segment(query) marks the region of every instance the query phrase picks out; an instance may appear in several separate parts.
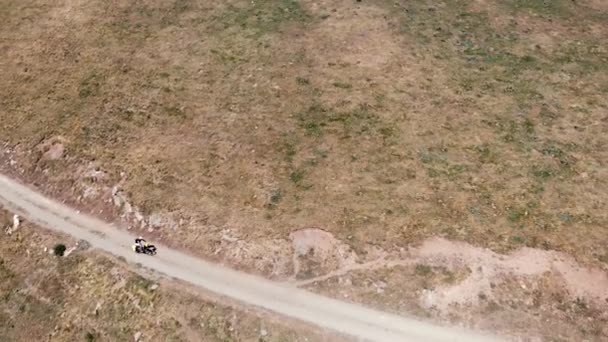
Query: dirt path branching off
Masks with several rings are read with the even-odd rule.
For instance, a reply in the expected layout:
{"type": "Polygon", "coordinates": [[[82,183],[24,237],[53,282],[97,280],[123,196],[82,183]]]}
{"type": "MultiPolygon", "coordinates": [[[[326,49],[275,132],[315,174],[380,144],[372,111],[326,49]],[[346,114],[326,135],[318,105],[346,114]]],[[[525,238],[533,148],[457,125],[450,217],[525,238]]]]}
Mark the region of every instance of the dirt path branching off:
{"type": "Polygon", "coordinates": [[[42,196],[36,192],[5,177],[0,175],[0,203],[36,223],[42,226],[69,234],[79,239],[87,240],[93,246],[170,277],[181,279],[221,295],[233,298],[247,304],[256,306],[356,337],[376,341],[412,341],[416,340],[433,341],[461,341],[488,340],[489,336],[480,337],[457,329],[443,328],[426,323],[389,314],[319,296],[285,284],[274,283],[257,277],[235,271],[197,259],[174,250],[159,246],[160,253],[153,258],[132,253],[129,246],[134,237],[100,221],[84,215],[42,196]]]}
{"type": "Polygon", "coordinates": [[[436,267],[449,266],[459,266],[466,267],[471,271],[467,278],[456,284],[440,289],[431,298],[432,305],[444,308],[453,303],[468,303],[475,302],[481,293],[491,293],[491,283],[497,281],[500,276],[539,276],[547,272],[552,272],[562,278],[572,297],[601,302],[608,300],[608,274],[600,269],[583,267],[566,254],[529,248],[523,248],[509,255],[501,255],[484,248],[477,247],[461,242],[455,242],[440,238],[433,238],[426,241],[419,247],[408,252],[408,257],[403,259],[388,259],[384,256],[369,262],[348,264],[343,267],[319,276],[292,282],[297,286],[304,286],[323,281],[335,277],[342,276],[357,271],[367,271],[400,266],[427,265],[436,267]]]}

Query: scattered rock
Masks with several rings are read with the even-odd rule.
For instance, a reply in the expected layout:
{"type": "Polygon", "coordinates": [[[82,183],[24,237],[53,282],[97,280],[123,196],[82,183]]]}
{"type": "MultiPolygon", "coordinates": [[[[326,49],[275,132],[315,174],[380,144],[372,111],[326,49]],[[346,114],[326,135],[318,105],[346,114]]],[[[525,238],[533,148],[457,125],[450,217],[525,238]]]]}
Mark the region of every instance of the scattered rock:
{"type": "Polygon", "coordinates": [[[307,255],[311,251],[316,255],[325,255],[332,254],[338,242],[333,236],[333,235],[320,229],[312,228],[308,229],[304,229],[296,231],[290,234],[293,245],[294,253],[299,256],[307,255]]]}
{"type": "Polygon", "coordinates": [[[263,337],[267,336],[268,334],[267,330],[263,328],[261,328],[260,332],[260,336],[263,337]]]}
{"type": "Polygon", "coordinates": [[[98,197],[99,196],[99,192],[96,188],[92,187],[87,187],[83,192],[82,197],[85,199],[93,199],[98,197]]]}
{"type": "Polygon", "coordinates": [[[131,204],[130,203],[125,201],[124,203],[123,210],[123,215],[128,216],[132,214],[133,213],[133,209],[131,204]]]}
{"type": "Polygon", "coordinates": [[[156,228],[158,228],[162,226],[163,220],[162,216],[159,214],[156,213],[151,215],[150,216],[148,220],[150,226],[156,228]]]}
{"type": "Polygon", "coordinates": [[[171,214],[167,213],[162,214],[160,213],[152,213],[148,218],[148,225],[153,229],[158,229],[164,227],[172,229],[170,230],[175,230],[178,228],[178,224],[171,216],[171,214]]]}
{"type": "Polygon", "coordinates": [[[86,250],[90,248],[90,243],[88,241],[84,240],[79,240],[77,244],[78,248],[82,250],[86,250]]]}
{"type": "Polygon", "coordinates": [[[172,230],[177,230],[178,226],[178,224],[173,218],[169,217],[167,217],[166,220],[166,225],[172,230]]]}
{"type": "Polygon", "coordinates": [[[384,293],[385,289],[387,285],[385,282],[381,281],[380,281],[373,284],[376,288],[376,292],[379,294],[384,293]]]}
{"type": "Polygon", "coordinates": [[[13,231],[17,229],[18,229],[18,228],[20,224],[20,219],[18,215],[16,213],[13,217],[13,231]]]}
{"type": "Polygon", "coordinates": [[[43,155],[42,158],[46,160],[57,160],[62,158],[64,153],[65,149],[64,145],[61,143],[53,143],[49,148],[43,155]]]}
{"type": "Polygon", "coordinates": [[[150,286],[149,289],[150,291],[154,291],[159,288],[159,284],[154,284],[150,286]]]}
{"type": "Polygon", "coordinates": [[[65,252],[63,256],[66,257],[67,257],[78,248],[78,245],[75,246],[71,248],[66,251],[65,252]]]}
{"type": "Polygon", "coordinates": [[[232,242],[233,243],[238,241],[238,238],[229,235],[230,233],[230,229],[226,229],[222,231],[222,234],[221,239],[228,242],[232,242]]]}
{"type": "Polygon", "coordinates": [[[231,230],[230,234],[226,234],[228,230],[220,230],[220,228],[215,228],[219,230],[216,237],[218,244],[213,253],[218,256],[225,262],[234,262],[243,263],[244,259],[251,268],[267,270],[269,277],[283,277],[292,274],[293,267],[291,262],[293,254],[287,240],[281,239],[272,239],[261,241],[249,241],[241,237],[231,230]],[[226,237],[222,237],[225,233],[226,237]]]}
{"type": "Polygon", "coordinates": [[[94,314],[97,315],[98,315],[101,309],[101,304],[102,303],[98,302],[94,310],[94,314]]]}
{"type": "Polygon", "coordinates": [[[8,226],[6,229],[6,233],[7,235],[11,235],[13,233],[19,228],[20,224],[20,220],[19,216],[15,214],[14,216],[13,214],[12,226],[8,226]]]}
{"type": "Polygon", "coordinates": [[[319,275],[349,265],[355,264],[357,260],[357,256],[355,252],[351,250],[349,246],[337,239],[330,233],[317,228],[308,228],[292,232],[289,236],[292,242],[293,254],[292,262],[293,266],[293,273],[295,277],[307,274],[306,277],[310,275],[319,275]]]}
{"type": "Polygon", "coordinates": [[[125,287],[127,284],[127,280],[123,278],[120,278],[112,287],[112,291],[116,291],[121,289],[125,287]]]}
{"type": "MultiPolygon", "coordinates": [[[[141,223],[142,228],[145,226],[144,217],[138,209],[130,203],[126,195],[122,192],[118,186],[114,186],[111,190],[111,200],[117,208],[122,208],[122,217],[127,220],[134,218],[141,223]]],[[[156,227],[162,225],[163,221],[161,215],[152,215],[149,220],[152,227],[156,227]]]]}
{"type": "Polygon", "coordinates": [[[134,340],[135,342],[139,342],[142,336],[142,333],[140,332],[136,332],[134,335],[134,340]]]}
{"type": "MultiPolygon", "coordinates": [[[[80,167],[77,172],[79,175],[79,184],[82,194],[79,200],[84,199],[93,199],[97,198],[111,190],[108,186],[102,184],[107,177],[106,173],[100,170],[99,166],[95,162],[91,162],[89,165],[80,167]]],[[[115,188],[112,193],[113,196],[117,194],[119,188],[115,188]]]]}
{"type": "Polygon", "coordinates": [[[343,286],[349,287],[352,286],[352,281],[350,277],[338,277],[338,283],[343,286]]]}
{"type": "Polygon", "coordinates": [[[112,189],[111,193],[112,195],[112,199],[116,207],[120,207],[124,204],[124,200],[122,194],[117,186],[114,186],[112,189]]]}
{"type": "Polygon", "coordinates": [[[142,222],[144,220],[144,216],[138,211],[137,210],[134,212],[134,216],[135,218],[138,222],[142,222]]]}
{"type": "Polygon", "coordinates": [[[105,172],[100,170],[94,166],[92,164],[85,173],[84,177],[89,179],[89,180],[94,182],[98,182],[106,178],[107,176],[105,172]]]}

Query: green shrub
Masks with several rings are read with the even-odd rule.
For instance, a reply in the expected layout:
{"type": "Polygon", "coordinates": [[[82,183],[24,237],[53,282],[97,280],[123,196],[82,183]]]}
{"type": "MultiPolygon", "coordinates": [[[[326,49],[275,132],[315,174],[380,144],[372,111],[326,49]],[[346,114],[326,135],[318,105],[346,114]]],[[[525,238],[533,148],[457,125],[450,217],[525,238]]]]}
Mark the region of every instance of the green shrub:
{"type": "Polygon", "coordinates": [[[63,256],[66,249],[66,246],[63,244],[56,244],[53,248],[54,255],[59,256],[63,256]]]}

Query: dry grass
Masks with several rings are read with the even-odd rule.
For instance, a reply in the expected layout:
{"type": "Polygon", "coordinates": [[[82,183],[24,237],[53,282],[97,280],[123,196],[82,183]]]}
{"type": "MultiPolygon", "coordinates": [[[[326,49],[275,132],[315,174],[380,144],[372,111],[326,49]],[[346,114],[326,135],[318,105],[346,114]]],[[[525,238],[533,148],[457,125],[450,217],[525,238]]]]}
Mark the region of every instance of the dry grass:
{"type": "Polygon", "coordinates": [[[20,160],[31,176],[47,169],[49,181],[60,182],[72,175],[62,172],[67,166],[97,160],[116,182],[121,171],[127,174],[125,189],[146,213],[176,211],[194,223],[169,234],[198,250],[209,250],[208,241],[185,239],[200,236],[211,227],[228,227],[251,237],[284,237],[296,227],[320,226],[359,249],[371,243],[390,250],[437,234],[503,250],[525,245],[566,251],[589,263],[603,262],[606,192],[606,95],[608,91],[608,53],[604,45],[606,10],[592,1],[504,1],[444,1],[313,2],[285,0],[200,2],[151,0],[116,4],[99,1],[36,2],[6,1],[2,6],[0,113],[2,138],[26,151],[51,138],[60,137],[67,147],[65,159],[40,164],[40,154],[22,155],[20,160]]]}
{"type": "Polygon", "coordinates": [[[432,295],[433,290],[458,283],[468,275],[466,269],[455,269],[439,268],[421,264],[411,267],[399,267],[389,271],[383,270],[356,272],[342,277],[329,279],[314,285],[315,291],[347,301],[375,306],[403,315],[413,314],[419,317],[438,319],[440,316],[442,321],[473,326],[498,334],[508,339],[517,340],[524,338],[554,341],[604,340],[608,335],[606,328],[605,306],[601,303],[597,305],[579,298],[572,298],[559,279],[548,274],[538,279],[506,278],[494,284],[491,293],[479,293],[476,304],[454,304],[447,308],[441,309],[426,305],[424,298],[432,295]]]}
{"type": "Polygon", "coordinates": [[[131,271],[124,265],[92,252],[78,251],[64,257],[52,256],[42,250],[44,246],[50,247],[57,242],[75,244],[64,237],[47,233],[33,232],[36,228],[26,223],[10,238],[3,234],[0,250],[0,341],[26,341],[51,339],[55,341],[132,341],[135,334],[140,331],[143,335],[141,341],[277,341],[327,341],[337,339],[297,326],[287,327],[267,315],[209,302],[189,293],[178,285],[158,284],[131,271]]]}

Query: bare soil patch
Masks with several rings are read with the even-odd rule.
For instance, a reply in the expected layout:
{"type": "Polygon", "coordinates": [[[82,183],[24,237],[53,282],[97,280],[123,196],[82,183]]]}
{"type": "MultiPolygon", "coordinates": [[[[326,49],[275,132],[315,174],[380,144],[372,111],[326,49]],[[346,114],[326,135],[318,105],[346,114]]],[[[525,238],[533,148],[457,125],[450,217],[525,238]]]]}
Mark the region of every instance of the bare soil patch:
{"type": "Polygon", "coordinates": [[[487,249],[476,247],[460,242],[451,242],[437,237],[426,241],[420,246],[398,255],[386,256],[376,261],[350,265],[323,276],[300,281],[300,285],[325,294],[360,303],[369,303],[402,314],[414,314],[441,322],[464,323],[471,327],[493,331],[515,340],[526,338],[546,340],[557,339],[575,340],[586,339],[605,339],[608,333],[604,327],[608,318],[608,273],[602,269],[582,267],[566,254],[529,248],[524,248],[507,255],[497,254],[487,249]]]}

